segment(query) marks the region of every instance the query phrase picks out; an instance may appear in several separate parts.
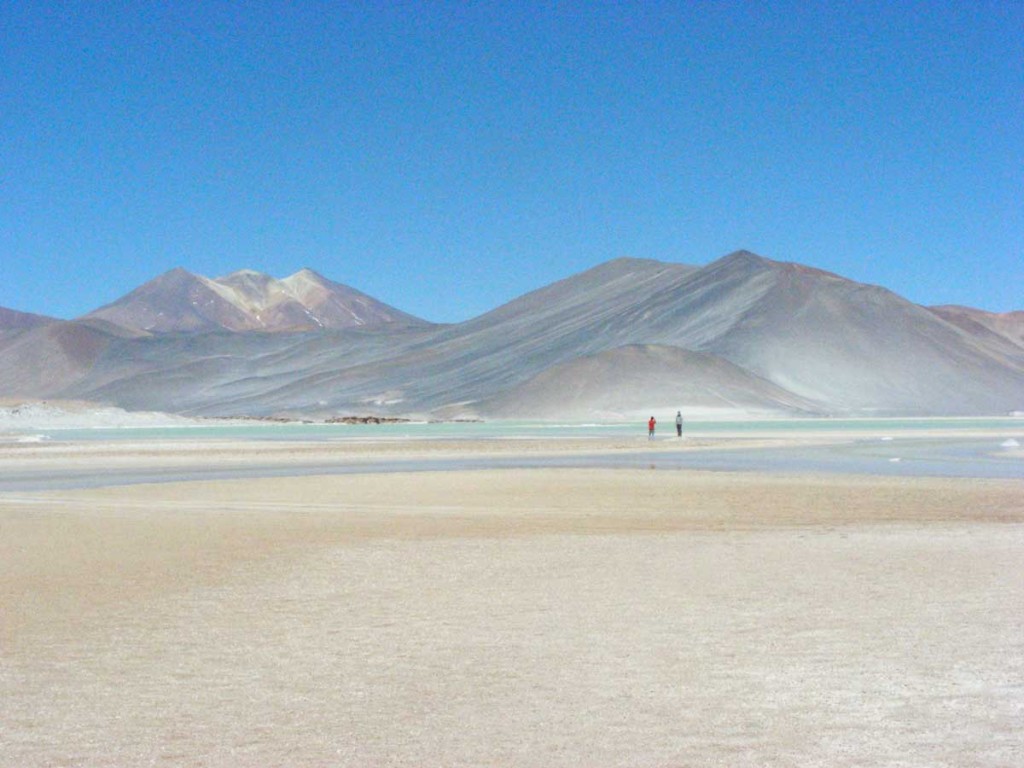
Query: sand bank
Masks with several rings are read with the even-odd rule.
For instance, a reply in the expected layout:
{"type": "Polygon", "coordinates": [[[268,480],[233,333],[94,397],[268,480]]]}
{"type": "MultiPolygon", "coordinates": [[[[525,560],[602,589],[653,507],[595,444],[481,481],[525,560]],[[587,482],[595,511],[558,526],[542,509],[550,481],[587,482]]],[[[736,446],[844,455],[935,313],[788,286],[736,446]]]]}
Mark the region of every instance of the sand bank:
{"type": "Polygon", "coordinates": [[[761,438],[727,438],[653,442],[638,438],[614,439],[564,439],[538,440],[349,440],[333,442],[302,442],[247,440],[85,441],[0,444],[0,492],[151,482],[325,474],[336,472],[382,471],[389,472],[415,468],[455,469],[516,461],[540,464],[578,456],[584,461],[655,455],[664,457],[719,448],[767,449],[781,445],[816,444],[820,439],[776,440],[761,438]]]}
{"type": "Polygon", "coordinates": [[[1013,765],[1024,757],[1019,721],[1024,705],[1024,482],[777,476],[631,470],[530,470],[313,477],[170,484],[0,496],[0,602],[4,606],[1,669],[4,765],[731,765],[880,765],[897,757],[907,765],[1013,765]]]}

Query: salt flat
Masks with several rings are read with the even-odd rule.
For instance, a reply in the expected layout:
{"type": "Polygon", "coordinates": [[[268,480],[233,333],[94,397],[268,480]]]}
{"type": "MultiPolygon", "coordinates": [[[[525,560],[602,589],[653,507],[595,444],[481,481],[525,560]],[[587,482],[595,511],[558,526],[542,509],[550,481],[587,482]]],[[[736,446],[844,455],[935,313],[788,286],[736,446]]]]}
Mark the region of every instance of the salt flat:
{"type": "Polygon", "coordinates": [[[1018,765],[1024,760],[1024,570],[1024,481],[770,475],[627,469],[539,469],[223,480],[0,495],[0,601],[4,607],[0,661],[0,765],[556,765],[1018,765]]]}

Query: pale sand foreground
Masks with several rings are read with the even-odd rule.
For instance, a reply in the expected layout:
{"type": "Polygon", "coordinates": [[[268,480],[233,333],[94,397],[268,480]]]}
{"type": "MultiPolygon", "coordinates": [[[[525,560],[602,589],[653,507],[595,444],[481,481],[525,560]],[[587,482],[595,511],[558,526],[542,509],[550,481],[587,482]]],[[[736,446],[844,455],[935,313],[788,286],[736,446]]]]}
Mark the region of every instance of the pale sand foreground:
{"type": "Polygon", "coordinates": [[[0,496],[0,763],[11,766],[76,765],[343,766],[1023,765],[1024,757],[1024,482],[794,476],[625,470],[508,470],[184,483],[0,496]]]}

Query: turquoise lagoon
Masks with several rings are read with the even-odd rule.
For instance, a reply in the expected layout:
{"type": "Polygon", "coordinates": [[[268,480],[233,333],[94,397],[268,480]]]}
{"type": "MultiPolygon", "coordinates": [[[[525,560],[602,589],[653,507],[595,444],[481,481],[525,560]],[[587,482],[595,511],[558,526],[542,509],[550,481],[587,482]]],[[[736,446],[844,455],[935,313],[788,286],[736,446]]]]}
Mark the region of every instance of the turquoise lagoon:
{"type": "MultiPolygon", "coordinates": [[[[646,422],[570,422],[493,421],[489,422],[418,422],[357,425],[342,424],[258,422],[249,424],[228,424],[218,423],[155,427],[23,428],[19,432],[54,441],[162,440],[254,440],[316,442],[322,441],[532,439],[646,437],[646,422]]],[[[866,437],[891,433],[908,434],[989,432],[1017,436],[1024,432],[1024,417],[961,418],[835,418],[755,420],[686,421],[683,435],[713,437],[766,435],[782,437],[847,432],[866,437]]],[[[670,414],[659,422],[658,438],[675,438],[674,422],[670,414]]]]}

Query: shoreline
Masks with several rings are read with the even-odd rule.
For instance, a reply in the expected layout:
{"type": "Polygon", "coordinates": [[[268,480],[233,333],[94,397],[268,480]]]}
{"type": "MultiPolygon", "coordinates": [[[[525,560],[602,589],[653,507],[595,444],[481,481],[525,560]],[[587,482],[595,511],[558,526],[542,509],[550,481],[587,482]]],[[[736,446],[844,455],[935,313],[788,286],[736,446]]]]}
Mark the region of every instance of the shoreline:
{"type": "Polygon", "coordinates": [[[662,469],[668,471],[703,470],[756,473],[1024,479],[1024,454],[1005,433],[976,430],[950,436],[909,432],[867,436],[857,433],[675,437],[650,441],[643,437],[596,437],[392,439],[321,441],[198,439],[86,441],[0,443],[0,493],[139,484],[346,474],[546,468],[662,469]]]}

